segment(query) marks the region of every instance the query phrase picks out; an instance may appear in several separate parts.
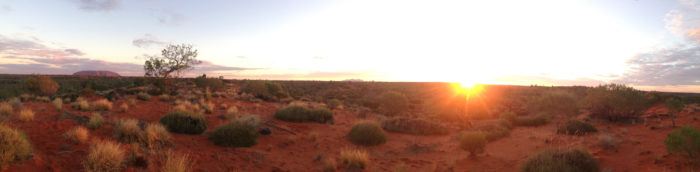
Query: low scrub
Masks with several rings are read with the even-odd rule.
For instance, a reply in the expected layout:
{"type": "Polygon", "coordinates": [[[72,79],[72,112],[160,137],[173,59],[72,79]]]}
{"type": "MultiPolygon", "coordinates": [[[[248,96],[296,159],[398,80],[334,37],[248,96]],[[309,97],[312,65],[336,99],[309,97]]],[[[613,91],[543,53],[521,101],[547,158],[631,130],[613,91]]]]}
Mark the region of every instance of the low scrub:
{"type": "Polygon", "coordinates": [[[343,164],[348,170],[363,170],[368,166],[369,162],[369,157],[368,153],[362,150],[352,149],[344,149],[340,151],[340,157],[343,164]]]}
{"type": "Polygon", "coordinates": [[[101,99],[96,101],[95,101],[93,105],[93,110],[100,111],[100,110],[104,111],[108,111],[112,109],[112,102],[106,99],[101,99]]]}
{"type": "Polygon", "coordinates": [[[389,91],[380,95],[379,100],[379,104],[380,104],[379,108],[385,113],[388,115],[399,115],[408,110],[409,106],[409,102],[406,96],[403,94],[399,92],[393,91],[389,91]]]}
{"type": "Polygon", "coordinates": [[[170,101],[171,98],[170,97],[168,94],[163,94],[158,97],[160,101],[166,102],[170,101]]]}
{"type": "Polygon", "coordinates": [[[444,125],[426,120],[422,119],[414,119],[402,117],[393,117],[395,118],[386,119],[381,121],[382,128],[387,131],[394,132],[410,134],[419,135],[433,135],[444,134],[448,133],[448,129],[444,125]]]}
{"type": "Polygon", "coordinates": [[[101,127],[103,123],[103,117],[99,114],[101,113],[93,113],[89,120],[88,124],[88,128],[93,130],[101,127]]]}
{"type": "Polygon", "coordinates": [[[202,115],[191,112],[185,111],[174,111],[161,118],[159,122],[165,126],[169,131],[177,133],[190,134],[199,134],[203,133],[206,129],[207,125],[206,121],[202,115]]]}
{"type": "Polygon", "coordinates": [[[142,92],[141,92],[136,95],[139,100],[148,101],[152,98],[151,97],[149,94],[142,92]]]}
{"type": "Polygon", "coordinates": [[[598,162],[585,150],[581,149],[547,149],[529,158],[521,167],[521,171],[526,172],[560,171],[573,172],[596,172],[600,171],[598,162]]]}
{"type": "Polygon", "coordinates": [[[216,129],[209,137],[215,144],[223,146],[236,147],[249,147],[257,144],[257,139],[259,135],[254,125],[247,123],[243,121],[232,121],[221,126],[216,129]]]}
{"type": "Polygon", "coordinates": [[[510,135],[510,131],[513,127],[510,121],[499,119],[497,120],[487,120],[476,123],[471,130],[472,131],[479,131],[483,133],[488,141],[493,141],[510,135]]]}
{"type": "Polygon", "coordinates": [[[591,115],[606,118],[610,121],[619,121],[631,118],[637,118],[648,108],[650,104],[647,97],[643,92],[624,85],[612,84],[604,85],[588,89],[586,95],[582,100],[582,105],[590,111],[591,115]]]}
{"type": "Polygon", "coordinates": [[[254,97],[259,98],[263,100],[270,101],[275,101],[280,99],[289,97],[289,93],[286,92],[279,83],[272,82],[268,81],[248,81],[242,89],[243,91],[253,95],[254,97]]]}
{"type": "Polygon", "coordinates": [[[142,131],[138,124],[138,120],[134,119],[123,119],[117,121],[114,128],[114,137],[119,140],[125,143],[137,143],[141,141],[142,137],[142,131]]]}
{"type": "Polygon", "coordinates": [[[20,111],[18,115],[18,118],[20,121],[27,122],[34,120],[35,116],[35,113],[30,109],[24,109],[20,111]]]}
{"type": "Polygon", "coordinates": [[[162,147],[168,144],[170,138],[170,134],[167,130],[162,124],[158,123],[153,123],[148,125],[147,125],[143,132],[145,144],[150,148],[157,148],[162,147]]]}
{"type": "Polygon", "coordinates": [[[275,118],[285,121],[296,122],[306,122],[327,123],[333,123],[333,114],[330,110],[322,108],[320,109],[315,109],[311,110],[300,106],[290,106],[283,109],[278,110],[275,114],[275,118]]]}
{"type": "Polygon", "coordinates": [[[44,95],[48,95],[50,96],[55,94],[59,88],[59,84],[49,77],[47,76],[35,75],[30,77],[29,77],[26,82],[27,84],[27,88],[32,91],[38,94],[44,95]]]}
{"type": "Polygon", "coordinates": [[[516,117],[513,123],[514,125],[521,126],[537,126],[546,125],[550,120],[550,118],[549,114],[545,113],[540,113],[538,114],[526,116],[522,116],[516,117]]]}
{"type": "Polygon", "coordinates": [[[355,144],[366,146],[378,145],[385,143],[387,139],[385,134],[381,127],[377,122],[371,121],[363,121],[355,124],[351,129],[348,135],[349,140],[355,144]]]}
{"type": "Polygon", "coordinates": [[[188,155],[179,155],[175,153],[172,151],[168,151],[166,154],[165,163],[161,168],[161,172],[185,172],[192,171],[191,167],[192,167],[190,159],[188,155]]]}
{"type": "Polygon", "coordinates": [[[587,133],[596,132],[597,132],[597,130],[594,126],[589,123],[576,120],[569,120],[563,125],[558,128],[557,131],[558,134],[579,135],[583,135],[587,133]]]}
{"type": "Polygon", "coordinates": [[[484,152],[487,141],[486,136],[483,132],[479,131],[463,131],[465,132],[461,132],[459,138],[460,138],[460,142],[459,144],[460,148],[464,150],[470,152],[471,157],[476,157],[477,154],[484,152]]]}
{"type": "Polygon", "coordinates": [[[2,124],[0,124],[0,170],[2,170],[9,166],[10,164],[27,159],[32,155],[32,146],[29,141],[26,135],[20,131],[9,127],[2,124]]]}
{"type": "Polygon", "coordinates": [[[89,132],[86,128],[81,126],[77,126],[67,131],[64,135],[64,137],[73,143],[81,144],[87,142],[89,138],[89,132]]]}
{"type": "Polygon", "coordinates": [[[125,162],[125,152],[121,148],[120,144],[109,141],[104,141],[99,143],[92,146],[88,154],[86,159],[83,164],[85,171],[90,172],[115,172],[119,171],[124,167],[123,163],[125,162]]]}
{"type": "Polygon", "coordinates": [[[0,105],[0,115],[4,116],[8,116],[12,114],[13,113],[13,109],[14,109],[12,105],[10,103],[6,102],[1,102],[0,105]]]}
{"type": "Polygon", "coordinates": [[[671,132],[665,140],[665,144],[668,152],[677,155],[685,156],[700,162],[700,131],[696,129],[691,126],[685,126],[675,130],[671,132]]]}
{"type": "Polygon", "coordinates": [[[556,90],[552,91],[546,91],[535,97],[527,103],[526,108],[531,112],[544,112],[557,115],[561,114],[566,115],[576,115],[578,112],[578,98],[573,94],[569,92],[562,90],[556,90]]]}

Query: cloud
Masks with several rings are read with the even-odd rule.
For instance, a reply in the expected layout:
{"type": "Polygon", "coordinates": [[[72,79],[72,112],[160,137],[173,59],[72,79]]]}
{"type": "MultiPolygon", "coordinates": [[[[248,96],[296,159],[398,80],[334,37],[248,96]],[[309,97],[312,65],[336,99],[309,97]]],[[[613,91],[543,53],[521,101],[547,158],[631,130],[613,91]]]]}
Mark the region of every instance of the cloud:
{"type": "Polygon", "coordinates": [[[168,43],[163,41],[158,40],[155,36],[149,34],[145,34],[144,37],[137,39],[136,39],[132,41],[132,45],[133,45],[140,48],[147,48],[152,45],[161,46],[162,46],[168,43]]]}
{"type": "Polygon", "coordinates": [[[64,51],[72,55],[74,55],[81,56],[86,54],[81,51],[77,49],[65,49],[64,51]]]}
{"type": "Polygon", "coordinates": [[[110,11],[118,9],[120,5],[120,0],[71,0],[74,2],[78,5],[80,9],[88,11],[110,11]]]}
{"type": "Polygon", "coordinates": [[[8,5],[4,4],[0,4],[0,14],[5,14],[10,12],[13,11],[12,7],[8,5]]]}
{"type": "Polygon", "coordinates": [[[157,12],[156,10],[158,21],[159,23],[165,25],[170,25],[175,26],[180,24],[185,19],[183,15],[177,12],[176,12],[169,10],[158,10],[157,12]]]}

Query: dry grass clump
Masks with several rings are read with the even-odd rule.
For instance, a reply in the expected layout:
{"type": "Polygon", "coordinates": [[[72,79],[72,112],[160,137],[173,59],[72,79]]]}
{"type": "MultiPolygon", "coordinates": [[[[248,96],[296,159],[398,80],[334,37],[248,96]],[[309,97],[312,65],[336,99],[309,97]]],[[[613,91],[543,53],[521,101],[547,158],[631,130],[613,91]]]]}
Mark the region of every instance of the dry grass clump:
{"type": "Polygon", "coordinates": [[[170,96],[167,94],[163,94],[159,96],[159,100],[165,102],[170,101],[170,96]]]}
{"type": "Polygon", "coordinates": [[[470,152],[470,156],[475,157],[479,153],[480,153],[484,152],[487,141],[486,136],[483,132],[479,131],[465,131],[461,133],[460,134],[460,142],[459,146],[464,150],[470,152]]]}
{"type": "Polygon", "coordinates": [[[30,157],[32,153],[32,147],[26,135],[20,131],[9,127],[2,124],[0,124],[0,171],[4,169],[11,164],[18,161],[24,160],[30,157]]]}
{"type": "Polygon", "coordinates": [[[180,104],[176,105],[173,109],[173,111],[189,112],[194,113],[200,113],[201,109],[199,105],[198,104],[194,104],[189,101],[185,101],[180,104]]]}
{"type": "Polygon", "coordinates": [[[145,145],[146,143],[149,148],[155,148],[164,146],[168,144],[169,143],[170,135],[166,128],[161,124],[159,123],[153,123],[148,125],[147,125],[144,131],[145,145]]]}
{"type": "Polygon", "coordinates": [[[116,172],[121,170],[123,166],[122,164],[125,160],[125,153],[121,148],[120,144],[109,141],[104,141],[95,145],[91,148],[86,160],[83,164],[86,172],[116,172]]]}
{"type": "Polygon", "coordinates": [[[52,103],[56,109],[60,111],[61,109],[62,111],[63,104],[63,100],[60,98],[55,98],[52,103]]]}
{"type": "Polygon", "coordinates": [[[72,108],[77,109],[82,111],[86,111],[90,109],[89,104],[84,98],[80,97],[78,97],[75,102],[74,101],[71,105],[72,108]]]}
{"type": "Polygon", "coordinates": [[[0,115],[4,116],[8,116],[13,113],[13,107],[9,104],[11,103],[5,102],[1,102],[0,105],[0,115]]]}
{"type": "Polygon", "coordinates": [[[38,96],[34,99],[37,101],[42,102],[49,102],[51,101],[49,97],[45,96],[38,96]]]}
{"type": "Polygon", "coordinates": [[[204,109],[205,113],[210,114],[212,113],[215,107],[213,103],[211,102],[207,102],[201,101],[200,103],[202,108],[204,109]]]}
{"type": "Polygon", "coordinates": [[[67,131],[64,135],[64,137],[74,143],[86,143],[88,140],[89,136],[89,132],[86,128],[81,126],[77,126],[67,131]]]}
{"type": "Polygon", "coordinates": [[[106,99],[101,99],[96,101],[95,101],[93,106],[94,110],[103,110],[108,111],[112,109],[112,102],[106,99]]]}
{"type": "Polygon", "coordinates": [[[124,103],[119,106],[119,110],[120,112],[124,112],[128,111],[129,107],[127,104],[124,103]]]}
{"type": "Polygon", "coordinates": [[[93,113],[93,114],[90,118],[88,123],[88,127],[91,129],[97,129],[101,127],[103,123],[103,117],[99,114],[101,113],[93,113]]]}
{"type": "Polygon", "coordinates": [[[346,169],[352,169],[361,170],[366,168],[369,163],[369,158],[368,153],[362,150],[352,149],[344,149],[340,151],[341,160],[343,164],[348,168],[346,169]]]}
{"type": "Polygon", "coordinates": [[[234,117],[238,115],[238,108],[235,106],[231,106],[233,107],[228,108],[226,112],[227,112],[226,114],[230,117],[234,117]]]}
{"type": "Polygon", "coordinates": [[[332,158],[325,158],[322,162],[323,166],[322,167],[322,171],[325,172],[332,172],[336,171],[337,167],[336,162],[336,160],[332,158]]]}
{"type": "Polygon", "coordinates": [[[34,120],[35,114],[31,109],[24,109],[20,111],[18,115],[18,118],[20,121],[27,122],[34,120]]]}
{"type": "Polygon", "coordinates": [[[135,119],[123,119],[117,121],[114,130],[114,137],[119,140],[123,142],[128,143],[139,142],[141,139],[142,131],[140,127],[138,125],[138,121],[135,119]]]}
{"type": "Polygon", "coordinates": [[[172,151],[168,151],[166,154],[166,159],[165,163],[161,168],[160,172],[185,172],[192,171],[192,169],[190,169],[191,166],[191,162],[188,155],[178,155],[176,154],[172,151]]]}

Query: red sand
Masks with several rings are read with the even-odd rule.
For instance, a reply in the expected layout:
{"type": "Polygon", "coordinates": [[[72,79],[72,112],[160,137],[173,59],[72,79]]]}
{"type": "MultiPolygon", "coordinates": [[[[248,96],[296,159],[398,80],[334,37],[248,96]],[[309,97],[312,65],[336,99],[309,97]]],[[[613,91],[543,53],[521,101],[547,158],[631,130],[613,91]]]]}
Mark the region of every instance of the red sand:
{"type": "MultiPolygon", "coordinates": [[[[444,171],[451,167],[456,171],[517,171],[528,156],[547,148],[570,147],[583,147],[588,149],[600,163],[601,169],[610,169],[614,171],[687,171],[694,167],[687,165],[688,160],[667,154],[664,144],[664,139],[673,128],[669,127],[651,130],[649,126],[670,126],[670,119],[663,119],[659,122],[655,119],[649,119],[648,124],[617,124],[594,120],[593,124],[599,129],[599,133],[582,136],[570,136],[556,134],[556,128],[565,119],[556,119],[546,126],[536,127],[515,127],[509,136],[489,143],[484,154],[479,155],[477,159],[470,159],[466,151],[459,149],[455,138],[456,132],[442,136],[416,136],[403,134],[389,133],[387,144],[369,147],[354,146],[345,137],[352,124],[361,120],[355,112],[335,110],[335,124],[295,123],[274,120],[273,115],[276,109],[282,107],[280,103],[261,102],[257,110],[254,103],[222,98],[213,98],[217,107],[214,113],[206,115],[209,128],[206,133],[212,131],[219,125],[225,121],[216,117],[226,111],[218,108],[220,104],[238,105],[240,114],[259,114],[263,121],[272,120],[280,126],[284,126],[298,134],[293,135],[274,128],[271,135],[261,136],[257,145],[249,148],[232,148],[217,146],[207,139],[206,134],[196,135],[172,134],[172,147],[143,153],[148,158],[149,164],[147,168],[129,166],[125,171],[157,171],[162,163],[163,152],[172,149],[179,153],[188,153],[193,161],[193,171],[319,171],[322,162],[313,160],[318,156],[335,158],[340,167],[339,152],[342,148],[358,148],[367,150],[371,158],[371,163],[367,171],[391,171],[399,165],[404,165],[412,171],[444,171]],[[619,144],[616,149],[604,149],[598,145],[598,135],[605,133],[614,136],[619,144]],[[314,142],[310,137],[310,133],[315,133],[319,136],[314,142]]],[[[82,162],[86,157],[90,144],[71,144],[61,135],[67,130],[77,125],[75,121],[68,119],[58,120],[60,113],[50,103],[24,102],[24,106],[37,112],[35,120],[30,122],[19,122],[14,115],[4,122],[27,133],[34,148],[34,157],[11,166],[5,171],[83,171],[82,162]]],[[[138,101],[137,106],[131,106],[126,113],[116,112],[123,100],[115,101],[113,111],[101,113],[107,119],[134,118],[147,122],[156,122],[173,107],[168,103],[160,102],[155,96],[149,101],[138,101]]],[[[112,124],[108,122],[101,128],[90,132],[91,142],[103,139],[112,139],[112,124]]],[[[678,126],[687,125],[700,126],[700,121],[692,119],[695,114],[681,113],[676,121],[678,126]]],[[[72,109],[66,104],[63,109],[75,114],[89,116],[92,112],[83,112],[72,109]]],[[[665,110],[660,104],[648,110],[652,112],[665,110]]]]}

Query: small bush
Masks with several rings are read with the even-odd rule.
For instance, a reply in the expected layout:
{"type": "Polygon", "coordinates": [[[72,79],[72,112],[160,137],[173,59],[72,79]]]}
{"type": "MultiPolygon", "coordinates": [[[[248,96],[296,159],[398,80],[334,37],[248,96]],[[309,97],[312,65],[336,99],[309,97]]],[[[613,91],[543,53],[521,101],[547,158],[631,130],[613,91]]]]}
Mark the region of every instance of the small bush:
{"type": "Polygon", "coordinates": [[[151,97],[149,94],[142,92],[141,92],[137,94],[137,98],[140,100],[147,101],[149,101],[151,97]]]}
{"type": "Polygon", "coordinates": [[[90,110],[90,107],[88,101],[81,97],[79,97],[72,104],[71,102],[71,107],[78,110],[85,111],[90,110]]]}
{"type": "Polygon", "coordinates": [[[57,110],[61,111],[63,106],[63,100],[60,98],[55,98],[52,103],[57,110]]]}
{"type": "Polygon", "coordinates": [[[331,109],[336,109],[340,107],[341,105],[342,107],[342,102],[337,99],[331,99],[330,101],[329,99],[328,106],[331,109]]]}
{"type": "Polygon", "coordinates": [[[103,117],[98,113],[93,113],[89,120],[88,124],[88,128],[93,129],[91,130],[97,129],[101,127],[103,123],[103,117]]]}
{"type": "Polygon", "coordinates": [[[142,139],[142,131],[138,124],[138,120],[134,119],[123,119],[117,121],[114,128],[114,137],[119,140],[125,143],[132,143],[136,142],[137,143],[141,141],[142,139]]]}
{"type": "Polygon", "coordinates": [[[191,167],[191,163],[188,155],[178,155],[176,154],[172,151],[168,151],[166,154],[166,158],[165,163],[161,168],[161,172],[185,172],[192,171],[191,167]]]}
{"type": "Polygon", "coordinates": [[[544,112],[552,114],[576,115],[578,112],[578,100],[576,96],[572,93],[561,90],[557,90],[553,91],[546,91],[532,100],[527,103],[526,108],[531,112],[544,112]]]}
{"type": "Polygon", "coordinates": [[[54,80],[47,76],[34,75],[34,76],[29,77],[26,82],[27,82],[27,86],[29,89],[37,94],[48,95],[50,96],[55,94],[59,87],[58,83],[54,81],[54,80]]]}
{"type": "Polygon", "coordinates": [[[405,95],[395,91],[390,91],[383,93],[380,97],[380,108],[383,112],[388,114],[389,115],[399,115],[404,112],[408,109],[409,104],[408,100],[405,95]]]}
{"type": "Polygon", "coordinates": [[[484,152],[487,141],[486,137],[484,133],[479,131],[465,131],[460,133],[460,141],[459,146],[464,150],[468,151],[472,157],[474,157],[479,153],[480,153],[484,152]]]}
{"type": "Polygon", "coordinates": [[[215,90],[220,90],[224,88],[225,86],[222,80],[217,78],[207,78],[206,75],[201,75],[203,76],[196,77],[194,83],[195,81],[195,85],[200,88],[209,88],[215,90]]]}
{"type": "Polygon", "coordinates": [[[685,156],[695,160],[700,160],[700,131],[696,129],[691,126],[685,126],[675,130],[671,132],[665,140],[665,144],[668,152],[673,154],[685,156]]]}
{"type": "Polygon", "coordinates": [[[336,171],[337,167],[336,162],[336,160],[332,158],[324,158],[322,162],[322,171],[325,172],[332,172],[336,171]]]}
{"type": "Polygon", "coordinates": [[[145,141],[148,147],[151,148],[156,148],[164,146],[168,144],[170,138],[170,134],[162,124],[158,123],[152,123],[147,126],[144,130],[144,135],[145,141]]]}
{"type": "Polygon", "coordinates": [[[246,123],[241,121],[234,121],[223,125],[218,128],[211,134],[209,138],[217,145],[233,147],[249,147],[257,144],[257,139],[259,136],[255,126],[246,123]]]}
{"type": "Polygon", "coordinates": [[[363,121],[355,124],[351,129],[348,135],[348,139],[355,144],[367,146],[382,144],[386,142],[386,136],[380,125],[376,122],[372,121],[363,121]]]}
{"type": "Polygon", "coordinates": [[[475,124],[471,131],[479,131],[483,133],[488,141],[493,141],[510,135],[510,130],[512,126],[511,122],[501,119],[497,119],[499,120],[486,120],[479,123],[475,124]]]}
{"type": "Polygon", "coordinates": [[[0,115],[4,116],[8,116],[12,114],[13,112],[13,108],[10,104],[10,103],[5,102],[1,102],[0,105],[0,115]]]}
{"type": "Polygon", "coordinates": [[[306,122],[327,123],[333,123],[333,115],[331,111],[327,109],[318,109],[310,110],[306,108],[299,106],[290,106],[283,109],[278,110],[275,114],[275,118],[285,121],[296,122],[306,122]]]}
{"type": "Polygon", "coordinates": [[[169,131],[177,133],[190,134],[201,134],[206,130],[207,126],[206,121],[202,115],[186,111],[173,111],[160,119],[160,123],[164,125],[169,131]]]}
{"type": "Polygon", "coordinates": [[[78,143],[78,144],[87,142],[89,137],[89,131],[85,128],[81,126],[77,126],[67,131],[64,135],[65,138],[74,143],[78,143]]]}
{"type": "Polygon", "coordinates": [[[606,118],[610,121],[619,121],[625,119],[638,117],[640,115],[648,108],[649,104],[647,97],[644,93],[631,87],[628,87],[624,85],[612,84],[604,85],[588,89],[586,95],[582,100],[582,105],[590,111],[592,115],[606,118]]]}
{"type": "Polygon", "coordinates": [[[163,94],[159,96],[159,100],[165,102],[170,101],[170,96],[167,94],[163,94]]]}
{"type": "Polygon", "coordinates": [[[87,97],[91,97],[95,95],[95,91],[91,88],[84,88],[80,91],[80,95],[83,96],[87,97]]]}
{"type": "Polygon", "coordinates": [[[2,124],[0,124],[0,170],[2,170],[9,166],[10,164],[27,159],[32,155],[32,146],[29,141],[26,135],[20,131],[9,127],[2,124]]]}
{"type": "Polygon", "coordinates": [[[250,81],[245,84],[245,85],[242,90],[258,98],[268,101],[272,101],[283,98],[289,97],[289,94],[285,91],[284,90],[279,83],[276,83],[268,81],[250,81]]]}
{"type": "Polygon", "coordinates": [[[557,133],[559,134],[578,135],[583,135],[590,132],[597,132],[597,130],[594,126],[589,123],[584,122],[576,120],[568,120],[564,125],[557,129],[557,133]]]}
{"type": "Polygon", "coordinates": [[[350,170],[362,170],[366,168],[368,166],[369,162],[369,157],[367,153],[367,152],[360,150],[344,149],[340,151],[340,155],[342,163],[350,170]]]}
{"type": "Polygon", "coordinates": [[[586,150],[580,149],[547,149],[529,158],[521,167],[521,171],[526,172],[560,171],[565,172],[596,172],[600,171],[598,163],[586,150]]]}
{"type": "Polygon", "coordinates": [[[120,144],[109,141],[105,141],[92,146],[86,160],[83,164],[85,171],[90,172],[115,172],[119,171],[123,168],[123,164],[125,160],[125,153],[121,148],[120,144]]]}
{"type": "Polygon", "coordinates": [[[112,102],[106,99],[101,99],[96,101],[95,100],[93,107],[94,110],[101,110],[108,111],[112,109],[112,102]]]}
{"type": "Polygon", "coordinates": [[[526,116],[518,117],[515,119],[515,123],[514,124],[518,126],[538,126],[545,125],[549,122],[550,118],[549,114],[545,113],[541,113],[539,114],[526,116]]]}
{"type": "Polygon", "coordinates": [[[227,114],[228,115],[231,117],[233,117],[237,115],[238,113],[238,109],[234,106],[233,106],[229,108],[228,107],[227,114]]]}
{"type": "Polygon", "coordinates": [[[127,104],[123,103],[119,106],[119,111],[123,113],[128,111],[129,107],[127,104]]]}
{"type": "Polygon", "coordinates": [[[449,131],[444,125],[426,120],[422,119],[414,119],[402,117],[393,117],[395,118],[386,119],[381,121],[382,128],[387,131],[394,132],[410,134],[419,135],[426,135],[445,134],[449,131]]]}
{"type": "Polygon", "coordinates": [[[18,115],[18,118],[20,121],[27,122],[34,120],[35,114],[31,109],[23,109],[25,110],[21,110],[18,115]]]}

